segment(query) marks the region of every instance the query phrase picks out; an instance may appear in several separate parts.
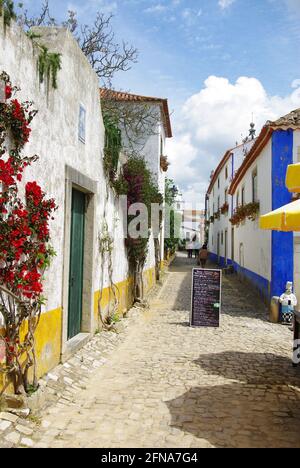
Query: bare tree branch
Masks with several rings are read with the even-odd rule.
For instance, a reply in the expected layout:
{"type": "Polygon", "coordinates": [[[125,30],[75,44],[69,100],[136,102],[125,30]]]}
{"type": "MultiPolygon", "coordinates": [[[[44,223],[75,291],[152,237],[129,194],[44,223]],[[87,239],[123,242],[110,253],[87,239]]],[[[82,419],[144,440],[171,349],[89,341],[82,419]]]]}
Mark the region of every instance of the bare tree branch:
{"type": "Polygon", "coordinates": [[[58,22],[51,14],[50,9],[49,0],[44,0],[40,13],[36,16],[29,16],[28,10],[22,10],[18,17],[18,24],[28,31],[35,26],[60,26],[68,28],[75,37],[84,54],[85,54],[103,84],[110,85],[113,78],[116,73],[122,71],[127,71],[131,69],[132,64],[137,63],[138,53],[137,49],[133,46],[124,41],[119,43],[112,28],[113,14],[108,15],[98,12],[93,23],[90,25],[85,24],[81,25],[79,24],[76,11],[68,10],[68,16],[64,22],[58,22]]]}

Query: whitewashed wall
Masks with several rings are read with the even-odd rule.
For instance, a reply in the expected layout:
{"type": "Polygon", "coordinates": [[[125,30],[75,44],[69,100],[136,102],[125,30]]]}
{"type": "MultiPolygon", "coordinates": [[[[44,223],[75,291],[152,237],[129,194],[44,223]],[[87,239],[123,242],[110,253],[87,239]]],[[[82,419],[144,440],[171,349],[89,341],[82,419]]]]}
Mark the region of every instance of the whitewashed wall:
{"type": "MultiPolygon", "coordinates": [[[[35,179],[40,184],[50,197],[54,197],[59,208],[51,225],[51,233],[52,243],[57,254],[50,269],[46,274],[45,294],[48,298],[47,310],[59,309],[62,304],[62,295],[65,207],[65,165],[70,166],[91,179],[97,181],[98,187],[96,198],[96,217],[94,237],[94,249],[96,253],[94,261],[93,291],[99,290],[102,269],[100,264],[98,238],[102,225],[105,204],[109,229],[115,238],[114,261],[114,282],[121,282],[128,277],[128,265],[125,251],[122,214],[118,208],[118,203],[110,190],[107,202],[106,191],[107,185],[102,166],[104,138],[104,128],[101,113],[98,78],[72,36],[67,30],[53,28],[40,30],[44,41],[49,47],[49,51],[62,53],[62,70],[58,72],[58,89],[47,92],[44,85],[39,84],[37,69],[38,52],[34,49],[31,41],[15,23],[4,32],[3,24],[0,20],[0,68],[9,74],[13,83],[21,87],[20,100],[34,100],[34,105],[39,111],[32,124],[32,133],[30,141],[25,150],[29,154],[38,154],[41,158],[26,173],[24,182],[35,179]],[[79,107],[82,103],[86,110],[86,143],[79,142],[78,133],[79,107]]],[[[147,267],[154,266],[154,252],[150,246],[147,267]]],[[[107,270],[104,272],[104,287],[109,285],[107,270]]]]}
{"type": "MultiPolygon", "coordinates": [[[[145,138],[139,138],[138,141],[134,147],[134,152],[143,157],[147,164],[148,168],[151,172],[154,183],[158,186],[159,190],[164,197],[165,193],[165,182],[166,174],[161,169],[160,164],[161,148],[164,155],[166,143],[166,136],[164,127],[161,123],[161,110],[159,104],[149,104],[151,119],[157,116],[157,122],[151,131],[149,131],[150,135],[146,135],[145,138]],[[161,146],[161,140],[162,142],[162,149],[161,146]]],[[[149,242],[149,251],[145,268],[153,268],[155,265],[155,253],[153,236],[151,236],[149,242]]],[[[127,132],[122,128],[122,141],[124,149],[130,152],[132,151],[132,142],[129,143],[127,132]]],[[[160,239],[161,249],[160,255],[162,260],[164,257],[164,220],[163,222],[160,239]]],[[[127,104],[122,103],[122,105],[132,106],[143,109],[145,104],[139,104],[128,102],[127,104]]],[[[135,137],[133,137],[131,141],[135,141],[135,137]]]]}
{"type": "MultiPolygon", "coordinates": [[[[257,274],[270,281],[271,281],[271,257],[272,253],[271,232],[259,229],[259,218],[255,222],[247,220],[238,227],[235,227],[235,261],[245,268],[257,274]],[[242,255],[240,251],[240,244],[243,244],[242,255]]],[[[252,203],[252,173],[257,167],[258,181],[258,199],[260,203],[260,214],[264,215],[272,210],[272,143],[271,139],[259,156],[249,169],[237,188],[234,198],[234,209],[236,206],[236,195],[238,190],[240,194],[240,204],[241,202],[241,190],[244,185],[245,188],[245,204],[252,203]]]]}
{"type": "MultiPolygon", "coordinates": [[[[255,141],[250,141],[231,150],[231,154],[227,161],[223,166],[209,196],[208,207],[208,217],[213,216],[214,212],[217,212],[218,206],[218,198],[220,195],[220,209],[225,202],[225,190],[229,189],[232,177],[241,165],[245,157],[246,152],[250,150],[255,141]],[[226,179],[226,167],[228,172],[228,176],[226,179]],[[220,182],[220,186],[218,189],[218,178],[220,182]]],[[[229,221],[235,206],[232,197],[228,195],[229,210],[227,215],[220,215],[220,220],[216,220],[210,224],[209,235],[209,251],[217,255],[217,246],[218,232],[220,236],[220,246],[219,253],[221,257],[225,257],[225,230],[227,230],[227,258],[231,260],[232,226],[229,221]],[[222,231],[223,233],[223,244],[222,241],[222,231]]]]}

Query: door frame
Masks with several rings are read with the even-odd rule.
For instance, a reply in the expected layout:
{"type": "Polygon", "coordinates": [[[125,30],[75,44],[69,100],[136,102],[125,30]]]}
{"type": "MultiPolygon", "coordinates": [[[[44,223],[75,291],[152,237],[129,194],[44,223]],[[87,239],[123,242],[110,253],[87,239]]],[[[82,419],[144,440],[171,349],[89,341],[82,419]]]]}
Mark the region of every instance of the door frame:
{"type": "Polygon", "coordinates": [[[62,323],[62,352],[61,359],[63,363],[89,340],[94,328],[94,295],[95,287],[94,283],[96,255],[95,256],[96,235],[95,231],[96,209],[96,198],[98,183],[94,181],[78,171],[66,165],[65,170],[65,191],[64,232],[63,274],[62,297],[63,314],[62,323]],[[72,188],[82,192],[86,195],[85,229],[84,250],[83,281],[82,306],[82,320],[81,333],[68,341],[68,320],[69,298],[70,249],[71,233],[72,202],[72,188]]]}
{"type": "Polygon", "coordinates": [[[87,200],[87,195],[83,192],[78,190],[73,187],[72,192],[71,230],[70,239],[70,258],[69,293],[68,316],[68,341],[82,332],[83,289],[84,254],[85,238],[85,223],[87,200]],[[75,270],[79,275],[77,284],[71,286],[71,276],[74,271],[74,262],[75,260],[73,256],[74,252],[77,260],[79,260],[78,251],[82,257],[80,260],[80,269],[78,264],[76,264],[75,270]],[[75,203],[79,203],[80,209],[82,209],[83,219],[80,220],[80,225],[74,225],[75,210],[74,209],[75,203]],[[82,230],[79,244],[75,244],[75,240],[76,235],[75,231],[80,232],[82,230]],[[73,294],[78,293],[76,292],[82,293],[76,297],[75,304],[73,294]],[[80,196],[80,201],[75,199],[80,196]],[[70,306],[70,299],[72,302],[72,306],[70,306]]]}

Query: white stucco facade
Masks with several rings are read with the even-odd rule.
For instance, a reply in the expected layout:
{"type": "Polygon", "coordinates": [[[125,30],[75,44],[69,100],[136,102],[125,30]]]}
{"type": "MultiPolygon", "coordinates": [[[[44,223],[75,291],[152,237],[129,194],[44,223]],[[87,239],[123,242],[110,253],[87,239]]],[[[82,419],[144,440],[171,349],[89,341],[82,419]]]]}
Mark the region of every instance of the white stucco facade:
{"type": "Polygon", "coordinates": [[[220,215],[219,219],[215,219],[210,223],[209,230],[209,241],[208,245],[209,251],[219,257],[223,257],[227,260],[232,260],[237,257],[237,247],[235,243],[232,243],[232,227],[229,221],[236,206],[236,200],[228,194],[229,188],[235,174],[241,165],[247,153],[253,145],[253,140],[247,143],[236,147],[226,153],[223,159],[223,162],[216,172],[213,184],[211,184],[207,198],[207,219],[209,221],[213,217],[215,213],[221,209],[226,201],[228,204],[228,212],[220,215]]]}
{"type": "Polygon", "coordinates": [[[268,213],[280,206],[280,193],[288,194],[285,185],[285,175],[287,164],[300,161],[300,129],[289,130],[285,126],[273,129],[265,143],[263,131],[258,140],[259,144],[252,153],[251,147],[255,142],[250,142],[245,154],[242,146],[228,152],[218,167],[210,185],[207,196],[207,221],[222,207],[225,201],[225,191],[230,189],[230,193],[227,197],[228,207],[228,214],[222,214],[209,225],[209,249],[214,260],[218,261],[222,266],[233,265],[236,271],[257,286],[265,297],[269,298],[275,288],[278,292],[278,283],[283,290],[285,280],[293,281],[294,277],[296,294],[300,300],[300,275],[299,271],[300,257],[300,242],[299,233],[294,233],[294,250],[287,237],[282,237],[282,242],[287,243],[281,246],[279,237],[274,238],[272,231],[259,229],[259,217],[268,213]],[[238,206],[245,205],[254,202],[259,202],[259,212],[254,221],[246,218],[242,223],[233,226],[230,220],[238,206]],[[245,157],[250,151],[252,163],[245,164],[245,157]],[[286,258],[287,270],[283,270],[285,248],[287,248],[286,258]],[[290,266],[294,264],[294,275],[290,266]],[[228,177],[231,169],[233,177],[228,177]],[[237,172],[241,167],[242,171],[237,172]]]}
{"type": "MultiPolygon", "coordinates": [[[[56,90],[46,84],[40,84],[37,70],[38,50],[20,28],[14,23],[4,31],[2,19],[0,19],[0,70],[8,73],[13,84],[19,86],[21,90],[17,97],[20,101],[32,100],[38,112],[31,125],[32,131],[30,141],[25,148],[26,155],[38,154],[40,159],[25,171],[24,184],[28,181],[36,180],[49,197],[53,197],[58,207],[50,227],[51,239],[56,255],[50,268],[45,274],[45,295],[48,300],[43,312],[45,316],[52,311],[57,311],[56,318],[61,312],[61,324],[58,323],[41,352],[45,370],[51,368],[62,355],[67,355],[71,350],[68,337],[68,316],[72,190],[80,191],[85,196],[85,227],[83,281],[83,302],[81,331],[82,339],[87,339],[98,326],[97,319],[97,293],[110,286],[107,262],[101,260],[99,250],[99,238],[102,234],[104,219],[114,242],[114,248],[112,253],[113,265],[113,281],[125,291],[129,278],[129,272],[124,240],[123,215],[118,199],[108,187],[103,168],[104,127],[102,120],[98,78],[73,37],[66,29],[48,28],[40,28],[41,42],[47,46],[51,52],[61,53],[62,69],[58,72],[57,79],[58,86],[56,90]],[[79,138],[79,119],[81,107],[85,112],[85,141],[79,138]]],[[[155,268],[154,242],[151,238],[145,272],[155,268]]],[[[148,286],[153,285],[151,271],[148,276],[148,286]]],[[[159,160],[157,147],[157,156],[155,163],[159,160]]]]}

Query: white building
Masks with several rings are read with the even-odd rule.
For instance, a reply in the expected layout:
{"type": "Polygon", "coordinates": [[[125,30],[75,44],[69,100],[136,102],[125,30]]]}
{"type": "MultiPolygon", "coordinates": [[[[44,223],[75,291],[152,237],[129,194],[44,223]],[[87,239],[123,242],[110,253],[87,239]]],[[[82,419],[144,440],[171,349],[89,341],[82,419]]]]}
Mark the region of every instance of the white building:
{"type": "MultiPolygon", "coordinates": [[[[129,115],[136,116],[141,118],[141,128],[145,126],[145,136],[140,136],[132,135],[128,137],[128,133],[134,132],[132,128],[121,128],[123,151],[130,155],[132,152],[144,158],[152,174],[154,180],[163,196],[165,195],[165,187],[166,173],[168,169],[168,163],[166,153],[166,139],[172,137],[172,131],[168,103],[167,99],[137,95],[132,93],[118,92],[105,89],[101,89],[101,98],[112,101],[124,109],[129,108],[129,115]]],[[[159,240],[159,252],[156,253],[157,261],[162,262],[164,258],[164,221],[159,240]]],[[[153,244],[153,238],[151,238],[149,243],[153,244]]],[[[126,114],[126,110],[122,113],[126,114]]]]}
{"type": "Polygon", "coordinates": [[[182,215],[182,240],[190,241],[196,237],[198,243],[202,246],[205,242],[205,210],[200,210],[184,209],[182,215]]]}
{"type": "MultiPolygon", "coordinates": [[[[57,89],[53,89],[50,82],[40,83],[37,64],[40,51],[28,36],[14,22],[4,29],[3,18],[0,18],[0,70],[8,73],[13,84],[22,88],[18,98],[22,100],[33,100],[35,108],[39,111],[32,123],[32,132],[30,142],[25,148],[26,154],[39,154],[40,160],[26,170],[24,183],[35,179],[50,197],[55,198],[58,209],[50,226],[52,243],[57,255],[46,274],[45,285],[45,295],[48,299],[36,336],[37,344],[38,376],[42,375],[66,358],[90,338],[98,327],[98,304],[100,300],[102,310],[108,309],[112,296],[107,262],[100,258],[99,245],[105,220],[114,243],[112,256],[113,268],[113,282],[117,285],[119,294],[119,314],[132,305],[132,285],[124,242],[122,211],[112,190],[108,190],[103,165],[104,132],[98,78],[73,37],[66,29],[54,28],[38,28],[39,41],[52,52],[60,53],[62,67],[57,76],[57,89]]],[[[155,257],[154,246],[150,245],[144,276],[145,291],[149,290],[155,283],[155,257]]],[[[160,157],[163,151],[157,136],[157,148],[147,153],[152,166],[160,178],[160,187],[164,188],[163,175],[160,169],[160,157]]],[[[161,125],[161,135],[168,131],[171,136],[170,120],[167,126],[161,125]]]]}
{"type": "Polygon", "coordinates": [[[207,195],[207,220],[211,220],[209,232],[209,248],[212,258],[222,266],[231,264],[240,276],[254,285],[267,301],[273,296],[279,296],[285,289],[286,281],[294,281],[299,301],[300,299],[299,281],[300,243],[299,234],[265,231],[259,229],[259,215],[263,215],[284,205],[291,201],[292,196],[285,187],[285,181],[287,166],[300,160],[300,110],[298,109],[274,122],[267,122],[257,139],[246,144],[248,152],[244,158],[240,147],[227,152],[213,175],[207,195]],[[226,199],[228,204],[228,214],[223,206],[226,199]],[[220,210],[225,214],[216,214],[213,222],[212,216],[220,210]],[[229,178],[230,170],[233,177],[229,178]]]}

